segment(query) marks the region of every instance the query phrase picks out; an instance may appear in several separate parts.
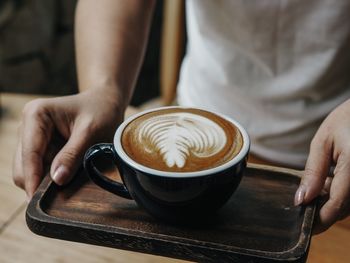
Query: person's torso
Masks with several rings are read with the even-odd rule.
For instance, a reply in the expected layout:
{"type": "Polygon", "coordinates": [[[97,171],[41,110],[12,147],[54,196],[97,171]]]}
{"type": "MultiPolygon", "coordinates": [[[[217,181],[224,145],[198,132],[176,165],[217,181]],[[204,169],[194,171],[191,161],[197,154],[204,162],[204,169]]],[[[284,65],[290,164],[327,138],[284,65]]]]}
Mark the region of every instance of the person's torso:
{"type": "Polygon", "coordinates": [[[307,156],[310,141],[325,116],[338,105],[350,97],[350,56],[348,48],[350,44],[350,0],[292,0],[280,1],[270,0],[262,1],[188,0],[187,5],[187,19],[188,41],[187,51],[182,67],[178,93],[179,105],[203,107],[229,115],[240,122],[247,128],[252,140],[252,152],[265,157],[296,166],[303,166],[307,156]]]}

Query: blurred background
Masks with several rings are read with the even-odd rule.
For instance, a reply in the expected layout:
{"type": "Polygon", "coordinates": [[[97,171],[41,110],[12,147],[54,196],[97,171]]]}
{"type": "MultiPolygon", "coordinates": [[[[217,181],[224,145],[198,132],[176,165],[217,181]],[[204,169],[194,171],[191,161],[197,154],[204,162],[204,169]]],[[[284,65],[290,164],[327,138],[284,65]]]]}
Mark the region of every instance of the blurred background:
{"type": "MultiPolygon", "coordinates": [[[[31,94],[60,95],[72,94],[77,92],[77,82],[75,62],[73,31],[76,0],[0,0],[0,91],[5,92],[11,92],[31,94]]],[[[131,105],[137,105],[159,95],[159,68],[163,2],[158,0],[152,25],[148,48],[131,105]]]]}

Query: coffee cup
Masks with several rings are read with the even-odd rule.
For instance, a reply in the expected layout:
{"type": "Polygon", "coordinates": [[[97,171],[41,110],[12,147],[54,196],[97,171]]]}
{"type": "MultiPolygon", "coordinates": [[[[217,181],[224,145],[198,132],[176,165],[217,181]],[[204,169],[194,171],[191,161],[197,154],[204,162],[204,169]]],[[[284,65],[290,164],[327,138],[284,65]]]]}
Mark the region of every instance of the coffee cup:
{"type": "Polygon", "coordinates": [[[84,166],[88,175],[94,183],[106,190],[124,198],[133,199],[150,214],[159,219],[174,223],[187,223],[210,217],[227,202],[238,186],[245,168],[250,145],[250,139],[245,129],[236,121],[223,115],[207,111],[203,109],[176,107],[164,107],[145,111],[130,117],[119,126],[115,133],[113,144],[98,144],[91,147],[86,153],[84,160],[84,166]],[[119,170],[122,182],[113,181],[103,174],[97,166],[95,160],[102,156],[112,159],[119,170]]]}

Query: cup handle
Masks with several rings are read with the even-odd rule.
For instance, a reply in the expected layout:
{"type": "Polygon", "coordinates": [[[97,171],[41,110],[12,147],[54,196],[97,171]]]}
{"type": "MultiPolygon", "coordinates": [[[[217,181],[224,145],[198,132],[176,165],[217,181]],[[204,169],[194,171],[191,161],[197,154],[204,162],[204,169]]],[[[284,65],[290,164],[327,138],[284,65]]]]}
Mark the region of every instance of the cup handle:
{"type": "Polygon", "coordinates": [[[95,184],[108,191],[117,195],[128,199],[132,199],[128,190],[124,184],[119,182],[114,181],[103,175],[101,171],[95,166],[93,161],[96,157],[103,156],[103,155],[113,160],[119,169],[118,165],[118,161],[114,152],[113,144],[101,143],[102,144],[97,144],[88,149],[85,155],[84,160],[84,167],[87,173],[90,178],[95,184]]]}

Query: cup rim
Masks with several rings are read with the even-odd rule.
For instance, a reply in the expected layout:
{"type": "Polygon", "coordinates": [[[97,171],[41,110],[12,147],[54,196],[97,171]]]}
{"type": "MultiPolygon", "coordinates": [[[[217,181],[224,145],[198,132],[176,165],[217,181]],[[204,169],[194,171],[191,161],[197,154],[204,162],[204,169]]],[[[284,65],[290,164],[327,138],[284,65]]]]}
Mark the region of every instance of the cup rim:
{"type": "Polygon", "coordinates": [[[247,155],[249,151],[250,147],[250,139],[248,134],[244,127],[240,123],[225,115],[207,110],[202,108],[194,107],[172,106],[166,106],[164,107],[159,107],[148,110],[143,111],[139,113],[133,115],[129,117],[120,124],[115,133],[113,141],[114,147],[119,157],[125,162],[132,167],[140,171],[156,176],[175,178],[187,178],[192,177],[207,176],[213,174],[218,173],[227,169],[234,166],[243,160],[247,155]],[[121,143],[121,138],[124,128],[132,121],[137,118],[141,116],[149,113],[167,109],[196,109],[208,112],[215,114],[224,119],[232,123],[237,127],[241,134],[243,139],[243,144],[241,149],[239,153],[233,158],[227,162],[223,164],[216,167],[198,171],[192,172],[176,172],[157,170],[140,164],[135,161],[125,152],[121,143]]]}

